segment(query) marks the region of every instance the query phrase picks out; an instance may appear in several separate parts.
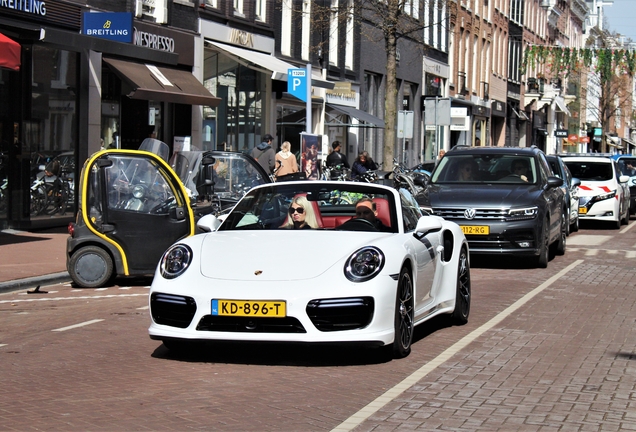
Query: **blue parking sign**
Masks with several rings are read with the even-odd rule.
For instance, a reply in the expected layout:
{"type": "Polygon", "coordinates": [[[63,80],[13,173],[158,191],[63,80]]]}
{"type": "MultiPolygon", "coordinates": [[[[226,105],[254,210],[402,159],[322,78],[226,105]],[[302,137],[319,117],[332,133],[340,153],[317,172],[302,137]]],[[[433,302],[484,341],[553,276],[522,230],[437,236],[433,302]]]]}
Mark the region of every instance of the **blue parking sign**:
{"type": "Polygon", "coordinates": [[[307,103],[307,79],[306,75],[307,71],[306,69],[288,69],[288,93],[307,103]]]}

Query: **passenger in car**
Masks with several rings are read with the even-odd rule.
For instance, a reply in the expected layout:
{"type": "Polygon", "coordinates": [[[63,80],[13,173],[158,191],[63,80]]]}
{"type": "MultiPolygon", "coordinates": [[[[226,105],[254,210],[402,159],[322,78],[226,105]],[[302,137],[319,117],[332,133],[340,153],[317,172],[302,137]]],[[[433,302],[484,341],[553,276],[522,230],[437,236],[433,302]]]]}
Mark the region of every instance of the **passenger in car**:
{"type": "Polygon", "coordinates": [[[311,203],[303,196],[297,196],[292,201],[288,210],[288,214],[285,222],[280,228],[293,229],[315,229],[319,228],[319,225],[311,203]]]}
{"type": "Polygon", "coordinates": [[[477,170],[477,164],[472,160],[465,160],[460,163],[458,172],[458,176],[457,181],[472,181],[476,180],[477,170]]]}

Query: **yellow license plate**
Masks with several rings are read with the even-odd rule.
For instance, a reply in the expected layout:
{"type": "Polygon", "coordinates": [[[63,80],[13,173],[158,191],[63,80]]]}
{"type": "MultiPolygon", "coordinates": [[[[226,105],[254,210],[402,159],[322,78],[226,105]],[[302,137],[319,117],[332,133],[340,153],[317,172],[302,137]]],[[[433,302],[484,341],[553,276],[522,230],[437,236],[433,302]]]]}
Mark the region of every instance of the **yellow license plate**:
{"type": "Polygon", "coordinates": [[[213,299],[212,302],[211,315],[222,316],[234,316],[257,317],[273,317],[277,318],[286,317],[286,301],[264,301],[213,299]]]}
{"type": "Polygon", "coordinates": [[[475,235],[488,235],[489,233],[489,226],[461,226],[461,228],[464,234],[475,235]]]}
{"type": "Polygon", "coordinates": [[[587,212],[587,208],[585,207],[579,207],[579,214],[586,214],[587,212]]]}

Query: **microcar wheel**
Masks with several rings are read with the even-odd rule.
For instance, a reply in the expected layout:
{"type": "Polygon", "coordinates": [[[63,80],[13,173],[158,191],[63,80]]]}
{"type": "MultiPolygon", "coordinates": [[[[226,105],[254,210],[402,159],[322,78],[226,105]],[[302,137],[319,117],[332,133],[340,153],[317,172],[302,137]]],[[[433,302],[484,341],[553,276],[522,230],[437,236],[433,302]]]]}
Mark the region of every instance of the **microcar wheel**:
{"type": "Polygon", "coordinates": [[[73,281],[80,287],[93,288],[104,286],[113,276],[113,263],[109,254],[102,248],[95,246],[85,246],[78,250],[72,255],[68,265],[68,271],[73,281]]]}
{"type": "Polygon", "coordinates": [[[455,308],[451,316],[452,324],[459,325],[463,325],[468,322],[471,300],[471,282],[468,255],[466,248],[462,248],[460,253],[458,266],[455,308]]]}
{"type": "Polygon", "coordinates": [[[393,354],[393,358],[404,358],[410,354],[414,330],[414,312],[413,285],[411,275],[407,269],[403,268],[400,273],[397,290],[395,315],[394,322],[395,331],[394,335],[393,354]]]}

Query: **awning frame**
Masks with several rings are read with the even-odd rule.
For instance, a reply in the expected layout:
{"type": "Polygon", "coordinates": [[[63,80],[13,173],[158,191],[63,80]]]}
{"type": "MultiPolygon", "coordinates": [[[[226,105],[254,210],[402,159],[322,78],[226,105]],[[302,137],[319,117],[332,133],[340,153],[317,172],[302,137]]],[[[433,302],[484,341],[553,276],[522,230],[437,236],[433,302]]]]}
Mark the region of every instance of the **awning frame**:
{"type": "Polygon", "coordinates": [[[338,122],[338,124],[335,124],[326,122],[326,125],[331,126],[343,126],[365,128],[377,128],[382,129],[386,126],[383,120],[369,113],[352,107],[330,104],[325,104],[325,107],[339,112],[352,118],[355,118],[365,123],[365,124],[358,123],[358,124],[340,122],[334,115],[330,114],[325,109],[325,115],[338,122]]]}
{"type": "MultiPolygon", "coordinates": [[[[299,68],[272,55],[261,52],[246,49],[222,43],[209,40],[205,40],[205,45],[219,50],[225,55],[231,58],[235,61],[251,69],[264,73],[272,73],[272,79],[283,81],[287,81],[288,69],[295,69],[299,68]]],[[[316,76],[312,76],[312,86],[328,89],[332,89],[336,86],[334,82],[328,81],[316,76]]]]}

